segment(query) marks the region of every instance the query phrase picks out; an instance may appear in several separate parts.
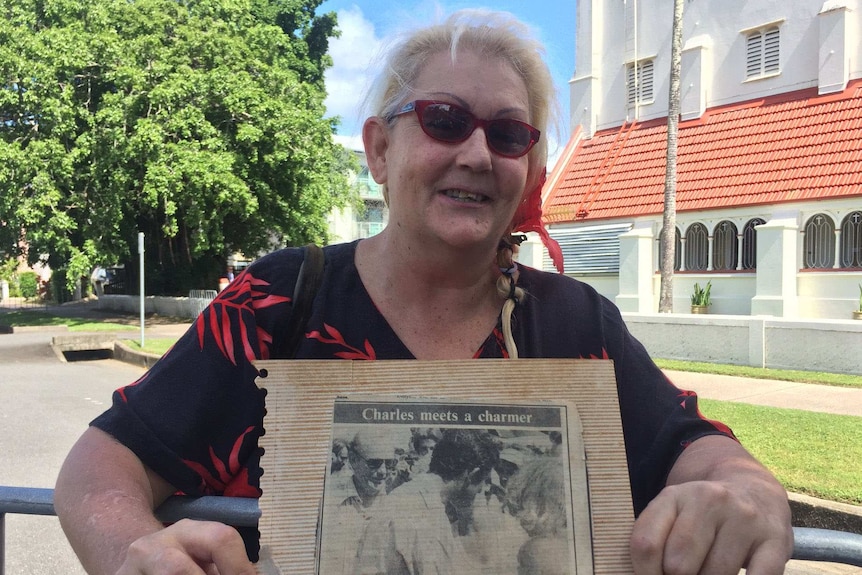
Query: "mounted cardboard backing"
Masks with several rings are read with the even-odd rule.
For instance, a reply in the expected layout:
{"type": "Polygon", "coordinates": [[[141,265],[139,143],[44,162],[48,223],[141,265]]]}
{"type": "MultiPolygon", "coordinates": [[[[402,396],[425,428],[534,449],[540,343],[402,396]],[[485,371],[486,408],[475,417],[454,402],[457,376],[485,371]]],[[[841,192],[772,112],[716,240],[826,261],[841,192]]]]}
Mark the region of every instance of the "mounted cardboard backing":
{"type": "Polygon", "coordinates": [[[592,564],[595,575],[632,573],[628,549],[633,516],[620,415],[612,362],[607,360],[525,359],[517,360],[411,361],[261,361],[254,363],[262,372],[257,385],[267,389],[265,431],[260,443],[264,450],[260,525],[262,554],[284,574],[314,575],[316,536],[326,472],[330,458],[334,401],[338,397],[359,394],[437,398],[453,401],[520,403],[562,403],[576,406],[583,434],[589,502],[575,511],[576,535],[579,518],[589,518],[592,534],[592,564]]]}

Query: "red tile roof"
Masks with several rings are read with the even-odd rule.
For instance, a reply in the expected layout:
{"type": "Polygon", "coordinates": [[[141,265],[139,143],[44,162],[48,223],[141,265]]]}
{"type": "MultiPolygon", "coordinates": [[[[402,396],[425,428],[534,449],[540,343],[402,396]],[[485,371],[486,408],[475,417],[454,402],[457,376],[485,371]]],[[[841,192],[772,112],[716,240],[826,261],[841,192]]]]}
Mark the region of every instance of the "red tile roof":
{"type": "MultiPolygon", "coordinates": [[[[815,88],[709,109],[701,118],[679,123],[677,173],[677,212],[862,196],[862,79],[851,82],[843,92],[820,96],[815,88]]],[[[580,139],[576,133],[551,175],[544,205],[545,224],[662,214],[664,201],[666,118],[599,132],[590,139],[580,139]]]]}

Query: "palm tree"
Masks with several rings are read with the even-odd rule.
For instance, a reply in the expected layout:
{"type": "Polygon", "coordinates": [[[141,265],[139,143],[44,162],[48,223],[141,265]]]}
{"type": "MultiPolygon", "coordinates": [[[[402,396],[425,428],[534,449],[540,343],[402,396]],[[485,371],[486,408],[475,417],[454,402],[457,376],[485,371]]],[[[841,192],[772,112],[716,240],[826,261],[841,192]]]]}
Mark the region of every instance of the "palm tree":
{"type": "Polygon", "coordinates": [[[676,171],[678,140],[678,125],[681,105],[680,100],[680,73],[681,65],[682,31],[684,0],[674,0],[674,12],[672,34],[669,104],[667,124],[667,144],[665,185],[661,253],[661,276],[659,306],[659,313],[669,313],[673,311],[673,278],[675,254],[676,210],[676,171]]]}

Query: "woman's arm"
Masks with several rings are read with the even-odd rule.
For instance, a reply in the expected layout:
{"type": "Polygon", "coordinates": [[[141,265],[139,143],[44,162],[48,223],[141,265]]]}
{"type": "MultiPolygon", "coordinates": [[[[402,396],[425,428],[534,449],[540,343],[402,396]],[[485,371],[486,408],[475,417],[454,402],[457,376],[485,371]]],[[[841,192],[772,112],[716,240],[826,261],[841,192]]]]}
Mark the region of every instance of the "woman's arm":
{"type": "Polygon", "coordinates": [[[758,462],[737,442],[725,436],[712,435],[698,439],[684,450],[672,468],[666,486],[638,517],[632,534],[631,551],[634,570],[637,575],[660,575],[664,573],[699,573],[703,575],[735,574],[745,566],[749,575],[780,575],[792,553],[793,541],[790,511],[786,492],[770,472],[758,462]]]}
{"type": "Polygon", "coordinates": [[[91,426],[75,444],[63,464],[55,488],[54,505],[64,531],[87,572],[92,575],[180,573],[204,573],[212,565],[217,565],[221,575],[253,575],[255,571],[246,556],[242,539],[233,528],[218,523],[182,521],[167,529],[155,518],[153,510],[175,491],[173,487],[147,468],[134,453],[97,428],[91,426]]]}

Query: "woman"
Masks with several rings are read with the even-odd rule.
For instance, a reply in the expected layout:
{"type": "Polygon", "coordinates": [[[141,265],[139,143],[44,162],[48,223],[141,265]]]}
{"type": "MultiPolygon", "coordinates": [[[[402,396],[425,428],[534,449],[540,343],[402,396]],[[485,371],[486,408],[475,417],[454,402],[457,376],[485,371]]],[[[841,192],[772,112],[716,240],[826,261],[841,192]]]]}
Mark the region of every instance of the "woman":
{"type": "MultiPolygon", "coordinates": [[[[559,261],[559,251],[541,227],[539,202],[547,153],[541,133],[546,127],[552,87],[539,45],[526,35],[523,26],[505,14],[464,11],[409,36],[391,52],[374,96],[374,114],[364,123],[363,136],[371,175],[384,187],[391,220],[382,234],[359,242],[327,247],[324,279],[296,357],[343,359],[444,359],[512,357],[609,357],[614,359],[637,520],[631,538],[632,561],[636,574],[681,573],[734,574],[745,564],[752,575],[781,573],[793,547],[785,490],[735,440],[727,428],[700,418],[695,397],[672,386],[628,333],[615,307],[587,286],[561,275],[544,273],[512,264],[513,231],[538,231],[559,261]]],[[[279,342],[301,257],[299,250],[283,250],[259,259],[226,289],[168,355],[136,383],[115,393],[114,406],[94,422],[74,447],[58,479],[55,506],[70,540],[90,573],[254,573],[236,531],[218,524],[184,521],[163,530],[151,510],[176,490],[194,494],[259,495],[254,457],[264,402],[254,385],[253,358],[267,358],[279,342]]]]}

